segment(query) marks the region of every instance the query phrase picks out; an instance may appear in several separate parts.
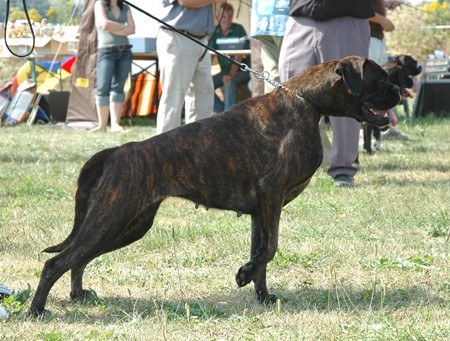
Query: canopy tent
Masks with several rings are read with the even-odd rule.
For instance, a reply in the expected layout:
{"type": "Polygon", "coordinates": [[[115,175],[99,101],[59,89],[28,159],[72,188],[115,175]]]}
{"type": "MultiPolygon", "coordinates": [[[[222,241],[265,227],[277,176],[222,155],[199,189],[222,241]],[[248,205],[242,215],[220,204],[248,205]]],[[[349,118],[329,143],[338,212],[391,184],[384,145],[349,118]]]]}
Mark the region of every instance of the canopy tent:
{"type": "Polygon", "coordinates": [[[95,25],[94,8],[95,0],[85,0],[80,24],[79,41],[80,41],[77,58],[72,68],[72,90],[69,99],[68,110],[66,118],[66,123],[83,122],[94,124],[97,122],[97,117],[95,104],[96,80],[97,35],[95,25]]]}

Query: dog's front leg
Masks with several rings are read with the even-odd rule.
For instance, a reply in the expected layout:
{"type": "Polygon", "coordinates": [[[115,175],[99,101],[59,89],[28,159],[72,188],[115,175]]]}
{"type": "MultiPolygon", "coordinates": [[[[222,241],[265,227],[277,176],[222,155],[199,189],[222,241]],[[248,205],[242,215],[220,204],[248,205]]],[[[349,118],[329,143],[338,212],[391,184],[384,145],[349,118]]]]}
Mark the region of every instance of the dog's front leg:
{"type": "Polygon", "coordinates": [[[281,205],[274,208],[273,202],[272,205],[265,205],[258,214],[252,215],[251,257],[249,262],[242,266],[238,271],[236,275],[236,281],[239,287],[243,287],[253,280],[258,301],[261,303],[275,302],[277,298],[275,295],[269,294],[266,282],[266,271],[267,265],[273,258],[276,252],[278,243],[278,237],[279,221],[281,213],[281,205]]]}
{"type": "Polygon", "coordinates": [[[363,146],[366,151],[369,155],[373,154],[372,151],[371,145],[372,133],[372,128],[369,123],[365,122],[363,125],[363,139],[364,141],[363,146]]]}

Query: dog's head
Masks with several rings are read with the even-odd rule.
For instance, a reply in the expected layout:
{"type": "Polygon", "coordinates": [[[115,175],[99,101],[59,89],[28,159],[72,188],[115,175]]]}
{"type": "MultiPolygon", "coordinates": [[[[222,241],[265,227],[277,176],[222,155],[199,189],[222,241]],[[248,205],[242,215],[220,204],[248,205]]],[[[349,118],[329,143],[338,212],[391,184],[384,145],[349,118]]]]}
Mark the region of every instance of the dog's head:
{"type": "Polygon", "coordinates": [[[315,107],[320,114],[327,115],[351,117],[361,122],[366,121],[378,126],[383,126],[391,123],[395,125],[397,121],[395,116],[390,109],[396,106],[400,102],[399,87],[389,82],[387,71],[373,61],[363,57],[352,56],[341,59],[327,62],[312,67],[286,81],[283,87],[296,96],[302,98],[315,107]]]}
{"type": "Polygon", "coordinates": [[[342,82],[347,88],[347,90],[354,98],[348,98],[349,103],[353,103],[353,110],[348,112],[346,116],[350,116],[360,121],[365,121],[378,126],[383,126],[391,123],[396,126],[397,120],[394,113],[390,109],[396,106],[400,100],[399,89],[396,85],[389,82],[388,74],[383,68],[373,61],[369,59],[358,57],[349,57],[340,61],[336,66],[334,72],[341,77],[342,82]]]}
{"type": "Polygon", "coordinates": [[[397,85],[400,89],[400,93],[402,97],[412,97],[407,89],[414,89],[415,85],[414,79],[403,67],[396,65],[387,69],[390,82],[397,85]]]}
{"type": "Polygon", "coordinates": [[[412,76],[416,76],[420,74],[422,70],[421,66],[415,58],[410,55],[408,55],[402,54],[404,55],[399,55],[394,58],[394,60],[398,66],[399,66],[405,70],[406,72],[412,76]]]}
{"type": "Polygon", "coordinates": [[[410,89],[414,92],[417,92],[417,80],[415,76],[420,75],[422,68],[416,59],[409,55],[399,55],[384,65],[384,67],[388,73],[390,82],[394,83],[400,87],[400,92],[402,97],[412,97],[408,89],[410,89]]]}

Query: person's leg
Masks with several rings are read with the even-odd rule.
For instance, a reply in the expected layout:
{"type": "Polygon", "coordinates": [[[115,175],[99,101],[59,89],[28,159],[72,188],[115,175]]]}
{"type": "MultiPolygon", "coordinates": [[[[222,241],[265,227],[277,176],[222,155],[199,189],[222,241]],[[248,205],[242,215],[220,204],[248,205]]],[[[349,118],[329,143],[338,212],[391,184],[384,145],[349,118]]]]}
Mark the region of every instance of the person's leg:
{"type": "Polygon", "coordinates": [[[330,139],[328,137],[327,133],[327,129],[329,125],[325,121],[325,117],[321,117],[320,121],[319,122],[319,128],[322,146],[323,148],[323,157],[321,165],[321,166],[325,171],[330,165],[332,152],[332,148],[330,139]]]}
{"type": "MultiPolygon", "coordinates": [[[[214,98],[214,90],[213,81],[211,75],[211,59],[207,52],[200,61],[200,59],[204,52],[204,48],[199,45],[195,44],[197,48],[197,54],[196,58],[197,64],[195,71],[193,75],[191,85],[189,89],[188,94],[185,98],[186,104],[186,123],[191,123],[202,119],[212,117],[214,98]]],[[[200,42],[207,44],[206,38],[200,42]]]]}
{"type": "MultiPolygon", "coordinates": [[[[261,61],[263,65],[265,71],[269,72],[270,79],[277,82],[280,82],[280,77],[278,67],[280,56],[280,51],[283,39],[283,37],[275,36],[262,36],[258,39],[261,41],[261,61]]],[[[275,88],[269,83],[264,81],[264,92],[267,93],[271,92],[275,88]]]]}
{"type": "MultiPolygon", "coordinates": [[[[169,131],[181,125],[181,112],[196,66],[198,62],[200,46],[179,34],[173,31],[160,29],[157,38],[157,51],[159,59],[160,73],[160,81],[162,88],[162,94],[159,103],[157,117],[157,134],[169,131]]],[[[211,91],[210,95],[211,107],[212,111],[213,96],[211,91]]],[[[212,77],[209,73],[209,80],[212,89],[212,77]]],[[[210,59],[208,55],[204,59],[210,59]]]]}
{"type": "Polygon", "coordinates": [[[120,125],[122,109],[123,107],[123,102],[111,102],[109,107],[110,115],[111,132],[122,132],[124,128],[120,125]]]}
{"type": "Polygon", "coordinates": [[[93,128],[88,131],[92,132],[105,132],[108,124],[109,114],[109,104],[103,105],[96,104],[96,108],[97,114],[98,123],[97,127],[93,128]]]}
{"type": "Polygon", "coordinates": [[[124,130],[120,125],[121,116],[123,104],[125,99],[124,89],[125,83],[131,71],[131,67],[132,57],[131,50],[126,50],[124,51],[118,51],[115,72],[112,80],[111,91],[110,107],[111,129],[112,132],[120,132],[124,130]]]}
{"type": "Polygon", "coordinates": [[[238,85],[245,83],[247,83],[250,79],[249,73],[245,71],[238,71],[235,75],[231,80],[229,84],[225,85],[224,90],[224,110],[228,110],[230,107],[236,103],[238,85]]]}
{"type": "Polygon", "coordinates": [[[370,43],[369,48],[368,57],[376,62],[380,65],[385,65],[388,61],[388,55],[386,50],[384,41],[380,39],[374,37],[370,37],[370,43]]]}
{"type": "Polygon", "coordinates": [[[314,45],[315,41],[315,21],[307,18],[297,17],[289,17],[286,24],[286,32],[280,49],[279,68],[280,81],[284,82],[290,78],[310,67],[317,64],[314,45]]]}
{"type": "MultiPolygon", "coordinates": [[[[222,113],[224,110],[224,102],[219,98],[215,92],[214,93],[214,112],[218,113],[222,113]]],[[[223,74],[224,73],[220,72],[219,73],[213,76],[213,81],[214,89],[217,89],[223,86],[223,74]]]]}
{"type": "Polygon", "coordinates": [[[97,113],[98,123],[97,127],[90,130],[92,132],[105,131],[108,123],[109,111],[109,99],[114,69],[113,51],[99,50],[97,55],[96,70],[97,77],[96,78],[96,91],[95,100],[97,113]]]}
{"type": "MultiPolygon", "coordinates": [[[[321,62],[341,58],[352,55],[368,56],[370,36],[370,28],[367,20],[348,17],[343,17],[330,20],[320,23],[320,29],[321,39],[318,45],[318,57],[321,62]]],[[[338,178],[339,175],[345,177],[344,185],[352,185],[354,176],[358,170],[354,163],[358,154],[359,146],[359,139],[361,124],[352,118],[342,117],[334,117],[330,116],[330,122],[333,134],[331,158],[328,173],[335,181],[336,185],[341,186],[342,184],[338,178]]]]}
{"type": "MultiPolygon", "coordinates": [[[[319,61],[316,56],[316,42],[317,34],[315,21],[307,18],[296,18],[290,17],[287,22],[286,29],[286,33],[282,42],[280,52],[279,69],[280,81],[283,82],[310,67],[317,64],[319,61]]],[[[330,164],[331,144],[326,133],[326,126],[323,117],[319,126],[321,139],[323,150],[323,158],[322,167],[326,168],[330,164]]]]}
{"type": "Polygon", "coordinates": [[[333,135],[331,160],[328,174],[334,178],[338,175],[345,175],[353,178],[358,170],[354,163],[358,154],[360,129],[361,125],[359,122],[354,119],[345,117],[336,117],[330,116],[330,122],[333,135]]]}

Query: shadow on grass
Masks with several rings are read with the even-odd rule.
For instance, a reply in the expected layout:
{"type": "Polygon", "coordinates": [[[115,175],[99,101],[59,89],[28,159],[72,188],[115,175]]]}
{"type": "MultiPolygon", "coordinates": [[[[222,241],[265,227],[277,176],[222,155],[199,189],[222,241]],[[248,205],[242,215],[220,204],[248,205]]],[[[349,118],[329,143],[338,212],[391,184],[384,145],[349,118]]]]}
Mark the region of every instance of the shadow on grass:
{"type": "Polygon", "coordinates": [[[274,291],[278,296],[281,304],[262,305],[257,302],[253,294],[253,289],[238,291],[225,295],[211,296],[194,300],[166,300],[158,298],[114,297],[99,298],[82,303],[65,300],[58,302],[65,313],[57,313],[44,316],[44,320],[60,319],[72,323],[85,321],[90,323],[94,320],[100,321],[104,324],[115,323],[123,320],[154,318],[169,321],[184,319],[208,320],[215,319],[227,319],[264,313],[287,314],[295,314],[301,312],[355,313],[369,311],[393,311],[410,307],[426,308],[438,305],[445,306],[449,303],[441,297],[435,296],[420,286],[413,286],[384,290],[358,290],[345,286],[340,286],[333,289],[320,289],[308,288],[300,290],[278,290],[274,291]]]}

